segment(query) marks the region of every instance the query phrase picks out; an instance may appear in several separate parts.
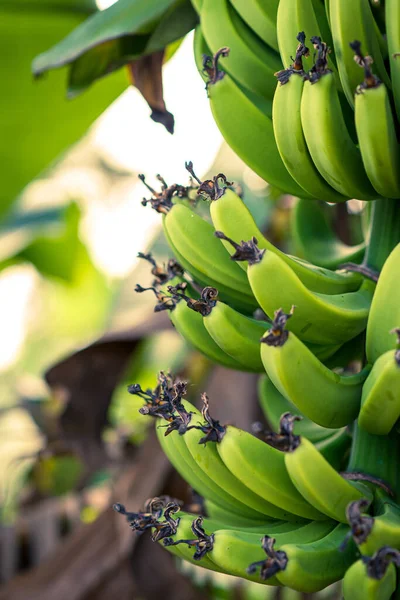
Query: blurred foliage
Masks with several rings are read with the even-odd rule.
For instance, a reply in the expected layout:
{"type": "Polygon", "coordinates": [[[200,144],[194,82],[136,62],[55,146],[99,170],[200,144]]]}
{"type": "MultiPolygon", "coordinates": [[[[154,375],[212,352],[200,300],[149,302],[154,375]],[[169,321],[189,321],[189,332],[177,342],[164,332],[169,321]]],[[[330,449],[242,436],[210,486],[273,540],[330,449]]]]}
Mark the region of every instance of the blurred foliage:
{"type": "Polygon", "coordinates": [[[128,85],[127,75],[121,72],[99,83],[89,92],[74,102],[68,101],[65,97],[67,70],[63,69],[34,81],[31,72],[31,62],[36,55],[54,44],[82,22],[94,7],[94,2],[87,0],[52,0],[36,1],[8,0],[2,2],[0,8],[0,53],[8,59],[0,61],[0,77],[3,92],[0,97],[0,159],[2,184],[0,194],[0,218],[5,214],[17,196],[30,181],[48,167],[51,162],[84,134],[93,122],[128,85]]]}

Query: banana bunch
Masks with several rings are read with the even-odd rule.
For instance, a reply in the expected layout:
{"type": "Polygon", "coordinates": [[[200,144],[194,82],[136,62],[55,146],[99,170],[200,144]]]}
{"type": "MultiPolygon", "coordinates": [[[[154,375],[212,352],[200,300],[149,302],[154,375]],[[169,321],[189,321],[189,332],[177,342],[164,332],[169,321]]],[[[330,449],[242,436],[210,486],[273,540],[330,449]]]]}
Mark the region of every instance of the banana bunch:
{"type": "Polygon", "coordinates": [[[400,194],[400,158],[397,137],[397,119],[392,106],[400,107],[399,62],[396,58],[400,48],[399,9],[396,0],[386,1],[386,23],[367,0],[331,0],[324,2],[313,0],[249,0],[195,1],[201,22],[195,33],[194,53],[198,70],[205,82],[214,118],[228,144],[252,169],[269,183],[292,195],[338,203],[353,198],[372,200],[379,198],[398,198],[400,194]]]}
{"type": "MultiPolygon", "coordinates": [[[[340,473],[332,466],[315,444],[293,432],[299,417],[284,412],[280,420],[279,431],[265,433],[265,441],[231,425],[223,426],[210,415],[209,401],[206,395],[202,394],[203,406],[201,412],[185,399],[187,384],[161,372],[155,390],[142,390],[139,384],[130,385],[129,391],[141,397],[145,403],[141,411],[156,419],[158,437],[163,450],[177,470],[204,499],[207,517],[181,512],[171,520],[179,508],[169,504],[163,520],[142,516],[133,529],[153,528],[153,541],[159,541],[178,557],[211,570],[274,586],[286,586],[299,592],[314,593],[346,576],[349,588],[361,574],[355,574],[358,556],[361,551],[364,562],[371,556],[371,562],[364,584],[365,588],[392,589],[394,570],[381,569],[384,580],[379,585],[369,581],[378,571],[372,569],[376,553],[388,563],[395,562],[396,550],[384,555],[383,548],[400,546],[400,508],[391,495],[397,480],[396,457],[398,453],[398,438],[393,436],[382,439],[358,429],[354,432],[351,453],[346,470],[340,473]]],[[[332,449],[342,456],[344,450],[330,436],[332,449]]]]}
{"type": "Polygon", "coordinates": [[[154,280],[149,287],[136,286],[138,293],[150,289],[156,298],[155,311],[167,310],[174,327],[189,343],[211,361],[226,367],[259,374],[259,405],[271,429],[259,423],[252,433],[213,420],[205,394],[201,412],[185,399],[187,385],[162,372],[155,390],[144,390],[136,383],[128,390],[145,400],[141,412],[155,418],[159,443],[175,468],[204,501],[203,516],[181,511],[178,520],[169,512],[142,517],[159,541],[174,555],[209,569],[267,585],[286,587],[300,593],[314,593],[342,579],[344,599],[385,599],[400,591],[396,570],[400,563],[400,481],[398,476],[400,400],[400,14],[399,0],[217,0],[192,0],[200,21],[195,33],[194,50],[197,67],[204,80],[213,116],[226,141],[251,169],[276,188],[296,197],[292,215],[292,233],[302,259],[278,249],[260,230],[242,198],[222,172],[202,182],[190,162],[185,165],[190,175],[189,185],[168,184],[159,175],[160,191],[152,188],[140,177],[152,196],[142,201],[161,214],[164,234],[175,258],[161,267],[147,254],[154,280]],[[326,214],[342,210],[349,199],[363,200],[363,240],[351,247],[338,238],[326,214]]]}

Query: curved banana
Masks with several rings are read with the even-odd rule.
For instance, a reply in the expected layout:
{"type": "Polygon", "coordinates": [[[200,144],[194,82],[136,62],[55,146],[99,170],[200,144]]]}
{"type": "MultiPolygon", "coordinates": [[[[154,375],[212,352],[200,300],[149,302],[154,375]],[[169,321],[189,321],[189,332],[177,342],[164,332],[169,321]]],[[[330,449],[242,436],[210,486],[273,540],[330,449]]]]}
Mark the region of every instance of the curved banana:
{"type": "Polygon", "coordinates": [[[248,370],[243,366],[242,362],[238,362],[228,354],[226,354],[210,335],[204,325],[202,315],[188,308],[182,300],[178,302],[173,310],[169,311],[169,316],[172,323],[180,335],[194,347],[203,354],[211,361],[231,369],[240,370],[248,370]]]}
{"type": "Polygon", "coordinates": [[[390,62],[390,72],[396,109],[398,118],[400,118],[400,43],[400,6],[397,0],[385,0],[386,31],[390,62]]]}
{"type": "MultiPolygon", "coordinates": [[[[290,67],[295,46],[295,41],[299,32],[304,32],[307,40],[315,36],[322,37],[330,46],[330,29],[327,25],[325,12],[321,3],[310,0],[280,0],[277,15],[277,27],[279,48],[282,61],[285,68],[290,67]]],[[[312,58],[305,58],[305,71],[311,70],[312,65],[312,58]]],[[[330,66],[335,69],[333,61],[330,66]]],[[[328,57],[333,59],[333,54],[328,57]]]]}
{"type": "MultiPolygon", "coordinates": [[[[210,203],[210,213],[213,224],[217,231],[222,231],[228,237],[235,242],[256,238],[258,247],[274,253],[288,265],[310,291],[328,294],[341,294],[359,289],[362,280],[358,274],[347,272],[333,272],[329,270],[284,253],[271,243],[262,233],[257,226],[249,210],[240,197],[230,188],[225,188],[223,195],[210,203]]],[[[221,241],[230,255],[234,254],[236,247],[222,237],[221,241]]],[[[237,263],[247,271],[247,265],[245,261],[237,263]]]]}
{"type": "Polygon", "coordinates": [[[221,441],[217,445],[218,452],[228,469],[249,488],[269,501],[294,514],[307,519],[323,520],[327,517],[303,499],[301,493],[298,493],[291,482],[285,467],[285,456],[283,452],[258,439],[249,433],[232,426],[227,426],[221,441]]]}
{"type": "Polygon", "coordinates": [[[330,22],[340,79],[346,96],[350,106],[354,107],[354,96],[357,86],[361,83],[360,70],[354,59],[354,55],[349,43],[359,39],[366,54],[372,56],[379,76],[387,86],[391,85],[385,66],[381,50],[381,42],[378,38],[378,32],[370,6],[369,0],[354,0],[350,3],[346,0],[330,0],[330,22]]]}
{"type": "Polygon", "coordinates": [[[201,25],[205,40],[214,55],[221,47],[230,47],[230,55],[224,62],[224,66],[230,75],[247,88],[257,94],[272,99],[275,87],[274,72],[279,69],[281,64],[279,56],[276,52],[267,46],[263,42],[241,18],[228,0],[203,0],[201,15],[201,25]]]}
{"type": "Polygon", "coordinates": [[[368,509],[368,502],[363,501],[351,503],[347,509],[347,516],[351,528],[350,533],[353,539],[362,554],[370,556],[376,552],[384,545],[396,548],[400,548],[400,508],[398,504],[384,492],[378,489],[375,493],[374,507],[373,512],[374,516],[370,516],[364,512],[368,509]]]}
{"type": "Polygon", "coordinates": [[[296,36],[299,41],[294,62],[286,70],[276,73],[278,80],[273,102],[273,109],[272,116],[275,138],[281,157],[288,171],[295,181],[312,197],[319,198],[332,203],[344,202],[349,199],[336,191],[327,183],[316,168],[308,150],[303,131],[301,120],[301,101],[306,74],[303,69],[303,59],[309,54],[309,50],[304,44],[304,31],[296,36]]]}
{"type": "Polygon", "coordinates": [[[194,51],[197,67],[207,85],[211,109],[217,125],[227,143],[249,167],[268,183],[293,195],[304,195],[302,188],[294,181],[285,168],[276,145],[273,130],[272,121],[266,109],[259,107],[247,93],[237,85],[229,75],[220,70],[219,65],[214,69],[209,66],[205,67],[203,61],[203,54],[210,55],[203,38],[201,29],[197,27],[194,39],[194,51]]]}
{"type": "Polygon", "coordinates": [[[220,292],[221,299],[225,299],[250,312],[254,311],[258,306],[245,275],[241,269],[231,261],[219,242],[215,239],[213,227],[198,215],[182,204],[175,204],[163,219],[163,226],[167,239],[179,262],[200,285],[217,287],[220,292]]]}
{"type": "Polygon", "coordinates": [[[389,433],[399,418],[400,416],[400,350],[390,350],[379,357],[373,365],[372,369],[363,385],[360,412],[358,418],[358,423],[360,427],[371,433],[379,435],[385,435],[389,433]]]}
{"type": "Polygon", "coordinates": [[[277,13],[279,0],[269,0],[268,4],[260,0],[230,0],[232,5],[236,10],[244,21],[249,25],[266,44],[278,52],[279,50],[277,35],[277,13]]]}
{"type": "MultiPolygon", "coordinates": [[[[214,563],[233,575],[241,577],[262,583],[260,576],[257,572],[253,571],[254,575],[248,568],[250,563],[258,561],[262,552],[260,538],[268,536],[270,532],[278,548],[290,542],[305,546],[327,536],[335,526],[335,522],[329,521],[312,522],[294,531],[282,534],[260,530],[253,535],[243,531],[221,530],[214,531],[213,548],[207,555],[214,563]]],[[[278,579],[273,576],[264,581],[268,585],[279,585],[278,579]]]]}
{"type": "Polygon", "coordinates": [[[317,424],[307,417],[302,414],[295,405],[285,398],[278,390],[267,375],[264,375],[259,378],[258,387],[258,397],[260,406],[266,419],[274,432],[279,433],[280,429],[280,420],[283,414],[289,412],[303,418],[294,423],[294,434],[304,436],[315,444],[335,434],[338,430],[328,429],[317,424]]]}
{"type": "Polygon", "coordinates": [[[203,472],[192,457],[182,436],[175,430],[167,436],[164,435],[165,430],[163,426],[164,422],[161,420],[157,420],[157,436],[163,450],[171,463],[189,485],[204,497],[208,498],[218,505],[225,507],[232,512],[236,513],[240,516],[244,516],[257,522],[265,520],[265,516],[243,504],[229,494],[203,472]]]}
{"type": "Polygon", "coordinates": [[[291,214],[291,231],[297,252],[308,261],[316,265],[330,269],[335,269],[346,262],[360,263],[364,257],[366,245],[364,241],[351,247],[341,241],[332,230],[327,217],[327,212],[320,202],[299,198],[293,208],[291,214]]]}
{"type": "Polygon", "coordinates": [[[389,350],[395,350],[397,345],[395,336],[391,333],[400,323],[399,282],[400,242],[394,249],[386,260],[379,277],[374,296],[371,305],[367,327],[366,350],[367,358],[370,363],[374,363],[380,356],[389,350]]]}
{"type": "MultiPolygon", "coordinates": [[[[288,328],[305,341],[317,344],[342,344],[358,335],[366,328],[369,310],[375,286],[372,281],[366,279],[358,291],[335,295],[312,292],[303,284],[292,268],[276,254],[266,250],[261,251],[253,239],[237,247],[234,260],[246,260],[249,264],[247,275],[253,293],[260,306],[269,317],[273,318],[275,311],[281,308],[288,313],[293,305],[297,306],[296,310],[289,323],[288,328]]],[[[218,237],[227,238],[222,232],[215,232],[218,237]]]]}
{"type": "Polygon", "coordinates": [[[329,533],[319,540],[306,544],[289,543],[281,546],[278,552],[284,553],[286,564],[285,568],[277,572],[276,576],[281,585],[285,585],[299,591],[306,593],[318,592],[333,583],[341,579],[356,557],[356,549],[354,544],[349,544],[344,551],[339,551],[339,546],[347,531],[347,527],[340,523],[329,533]]]}
{"type": "Polygon", "coordinates": [[[333,72],[321,68],[315,81],[306,81],[304,85],[301,104],[301,121],[308,148],[315,165],[320,173],[331,186],[345,197],[366,200],[371,200],[378,197],[365,172],[360,151],[350,137],[343,115],[334,79],[333,72]]]}
{"type": "Polygon", "coordinates": [[[358,86],[355,98],[355,121],[358,140],[364,166],[367,174],[374,188],[380,195],[390,198],[400,198],[400,149],[396,134],[396,129],[387,88],[379,79],[372,75],[368,62],[365,67],[366,76],[363,84],[358,86]]]}
{"type": "Polygon", "coordinates": [[[277,389],[307,416],[322,427],[335,428],[344,426],[352,422],[357,416],[360,404],[363,385],[370,371],[370,367],[365,367],[360,373],[348,375],[341,375],[329,369],[315,357],[309,349],[291,332],[284,330],[273,335],[266,335],[261,344],[261,357],[268,376],[277,389]]]}
{"type": "Polygon", "coordinates": [[[203,317],[204,326],[208,333],[214,341],[222,350],[243,366],[247,371],[261,373],[264,369],[260,355],[260,339],[265,331],[269,326],[269,322],[261,321],[245,316],[236,311],[228,305],[218,301],[210,310],[209,314],[203,317]]]}
{"type": "Polygon", "coordinates": [[[370,500],[372,496],[368,487],[360,482],[349,481],[343,478],[327,461],[310,441],[303,437],[295,449],[285,453],[285,463],[289,474],[295,486],[305,499],[317,509],[329,517],[343,523],[347,523],[346,510],[349,503],[365,497],[370,500]]]}
{"type": "Polygon", "coordinates": [[[346,572],[343,581],[343,596],[344,600],[390,600],[396,588],[396,571],[393,564],[384,563],[384,569],[380,568],[378,573],[374,573],[371,563],[374,557],[369,558],[367,563],[364,557],[352,564],[346,572]]]}
{"type": "MultiPolygon", "coordinates": [[[[265,495],[262,497],[253,490],[252,490],[239,478],[228,469],[221,458],[214,443],[201,443],[204,435],[200,430],[189,428],[183,435],[184,441],[193,459],[197,465],[206,475],[209,479],[214,481],[228,493],[236,498],[245,505],[267,517],[284,520],[291,520],[295,521],[296,517],[289,511],[278,507],[278,505],[270,502],[265,495]]],[[[182,401],[183,405],[188,413],[192,413],[192,421],[197,417],[201,418],[201,413],[192,405],[186,401],[182,401]]]]}

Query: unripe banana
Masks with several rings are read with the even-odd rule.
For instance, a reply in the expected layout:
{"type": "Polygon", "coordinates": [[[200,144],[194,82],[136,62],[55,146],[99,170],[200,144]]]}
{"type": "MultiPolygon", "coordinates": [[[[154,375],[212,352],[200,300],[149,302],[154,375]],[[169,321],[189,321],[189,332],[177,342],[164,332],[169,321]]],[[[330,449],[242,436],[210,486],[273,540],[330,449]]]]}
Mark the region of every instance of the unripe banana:
{"type": "Polygon", "coordinates": [[[265,516],[258,512],[251,509],[229,494],[221,487],[205,474],[192,457],[187,447],[183,437],[176,430],[165,437],[164,421],[158,420],[156,429],[159,442],[163,450],[174,467],[182,476],[189,485],[204,497],[210,499],[216,504],[227,507],[231,512],[235,512],[240,516],[242,515],[259,522],[265,520],[265,516]]]}
{"type": "MultiPolygon", "coordinates": [[[[236,251],[232,258],[237,261],[247,261],[249,265],[247,274],[252,291],[260,306],[271,319],[275,312],[281,308],[289,313],[291,306],[296,305],[296,311],[289,324],[288,328],[305,341],[317,344],[342,344],[361,333],[366,327],[369,310],[375,285],[372,281],[366,280],[358,291],[345,294],[323,294],[312,292],[304,285],[289,265],[276,254],[267,250],[259,250],[254,238],[248,242],[244,242],[240,245],[235,244],[236,251]]],[[[216,235],[221,239],[228,239],[224,233],[217,231],[216,235]]]]}
{"type": "MultiPolygon", "coordinates": [[[[250,488],[235,474],[230,471],[221,459],[214,442],[202,443],[203,433],[196,429],[189,429],[183,435],[184,441],[193,459],[197,465],[206,475],[210,480],[214,480],[217,486],[221,487],[228,493],[247,506],[268,518],[296,521],[296,519],[290,511],[278,507],[277,502],[273,503],[267,499],[265,494],[261,497],[258,493],[250,488]]],[[[193,405],[186,401],[182,401],[183,405],[187,412],[192,413],[192,421],[196,418],[201,419],[201,414],[193,405]]]]}
{"type": "Polygon", "coordinates": [[[378,195],[373,188],[368,178],[363,165],[360,151],[352,140],[347,129],[340,104],[333,73],[328,70],[319,72],[319,78],[315,81],[305,81],[301,105],[301,118],[303,130],[309,151],[316,167],[320,173],[331,186],[345,197],[366,200],[376,199],[378,195]]]}
{"type": "Polygon", "coordinates": [[[370,574],[369,563],[362,558],[357,561],[347,570],[343,580],[343,596],[344,600],[390,600],[396,588],[396,574],[394,564],[387,564],[383,573],[379,573],[379,578],[370,574]]]}
{"type": "MultiPolygon", "coordinates": [[[[262,550],[260,540],[263,536],[269,536],[269,532],[260,530],[258,534],[249,534],[240,531],[218,530],[214,533],[213,548],[208,554],[211,560],[220,567],[234,575],[269,585],[280,585],[278,578],[274,575],[263,581],[258,572],[249,570],[249,564],[259,562],[262,557],[262,550]]],[[[335,527],[335,523],[330,521],[313,522],[294,531],[282,534],[271,532],[277,548],[285,547],[284,545],[292,542],[303,548],[327,537],[335,527]]]]}
{"type": "Polygon", "coordinates": [[[329,369],[319,361],[301,341],[291,332],[284,331],[271,335],[266,335],[261,345],[261,356],[266,372],[277,389],[308,417],[323,427],[332,428],[341,427],[350,423],[355,419],[358,413],[361,399],[362,387],[370,371],[370,367],[365,367],[360,373],[349,375],[341,375],[329,369]]]}
{"type": "Polygon", "coordinates": [[[358,423],[360,427],[373,434],[384,435],[388,434],[396,423],[400,416],[400,350],[394,351],[390,350],[379,357],[374,364],[363,386],[360,412],[358,418],[358,423]]]}
{"type": "Polygon", "coordinates": [[[400,323],[399,280],[400,248],[400,242],[390,254],[386,261],[380,274],[378,282],[371,305],[367,327],[366,350],[367,358],[370,363],[374,363],[380,356],[389,350],[395,350],[397,345],[395,336],[391,333],[400,323]]]}
{"type": "Polygon", "coordinates": [[[311,504],[304,501],[291,482],[285,467],[285,454],[244,431],[228,425],[222,439],[217,445],[218,452],[227,467],[235,476],[256,493],[268,500],[298,516],[309,519],[322,520],[326,518],[319,510],[315,510],[311,504]]]}
{"type": "Polygon", "coordinates": [[[201,15],[201,25],[205,40],[214,55],[221,47],[230,47],[230,56],[224,61],[224,66],[230,75],[242,85],[257,94],[272,99],[275,87],[274,80],[274,72],[280,68],[280,62],[279,55],[273,50],[264,44],[260,39],[240,17],[228,0],[203,0],[201,15]]]}
{"type": "Polygon", "coordinates": [[[387,493],[380,489],[376,489],[373,510],[374,517],[370,516],[365,512],[369,509],[369,503],[365,501],[351,503],[347,508],[347,516],[351,529],[350,533],[362,554],[371,556],[381,548],[383,544],[396,548],[400,548],[400,507],[387,493]]]}
{"type": "Polygon", "coordinates": [[[288,171],[296,182],[311,196],[315,198],[320,198],[333,203],[343,202],[349,199],[340,194],[327,183],[317,170],[308,150],[303,131],[301,120],[301,101],[306,74],[303,69],[303,59],[309,55],[309,50],[305,45],[304,30],[296,36],[299,42],[293,64],[285,70],[276,73],[278,80],[273,102],[273,121],[275,138],[282,159],[288,171]]]}
{"type": "Polygon", "coordinates": [[[329,437],[338,431],[320,426],[307,417],[303,415],[299,409],[282,395],[274,385],[271,380],[266,374],[259,378],[258,389],[258,394],[260,406],[265,416],[273,431],[277,433],[280,431],[280,419],[283,414],[289,412],[303,418],[294,423],[294,434],[304,436],[314,444],[329,437]]]}
{"type": "MultiPolygon", "coordinates": [[[[333,272],[292,256],[286,254],[273,245],[262,233],[257,226],[252,215],[240,197],[230,188],[225,188],[223,195],[210,203],[210,212],[213,224],[216,230],[224,232],[225,235],[236,243],[256,237],[258,248],[269,250],[283,260],[293,271],[310,291],[328,294],[341,294],[358,290],[362,281],[358,274],[349,272],[333,272]]],[[[235,250],[232,243],[220,238],[230,255],[234,254],[235,250]]],[[[247,262],[238,262],[247,271],[247,262]]]]}
{"type": "Polygon", "coordinates": [[[400,150],[396,135],[396,130],[388,93],[386,86],[378,79],[372,75],[368,66],[366,66],[367,76],[363,85],[358,86],[355,98],[355,122],[361,155],[366,172],[374,188],[380,195],[390,198],[400,198],[400,150]]]}
{"type": "Polygon", "coordinates": [[[279,551],[285,554],[287,561],[286,567],[277,573],[276,577],[280,583],[301,592],[310,593],[318,592],[333,583],[341,579],[356,557],[356,547],[350,543],[344,551],[339,551],[339,546],[347,531],[347,526],[340,524],[323,538],[317,541],[303,545],[292,543],[282,545],[279,551]]]}
{"type": "Polygon", "coordinates": [[[300,442],[294,450],[285,453],[285,463],[289,474],[294,484],[298,490],[309,503],[329,517],[343,523],[347,523],[346,508],[349,503],[364,498],[371,499],[372,495],[368,487],[362,483],[346,480],[333,468],[319,452],[312,443],[302,437],[300,442]]]}
{"type": "Polygon", "coordinates": [[[381,51],[381,42],[378,38],[379,31],[375,24],[370,5],[368,0],[354,0],[350,3],[346,0],[330,0],[330,22],[340,78],[345,94],[350,105],[354,107],[354,94],[361,80],[359,68],[354,59],[353,52],[349,44],[355,40],[359,40],[366,53],[374,58],[376,68],[379,76],[386,85],[391,86],[390,79],[387,73],[381,51]]]}
{"type": "Polygon", "coordinates": [[[219,62],[216,66],[216,73],[210,66],[211,60],[203,64],[203,54],[211,56],[203,39],[201,29],[197,28],[195,33],[194,44],[195,57],[198,70],[206,82],[212,112],[215,120],[225,140],[228,144],[246,164],[268,183],[296,196],[304,195],[304,191],[291,177],[285,167],[280,156],[274,137],[272,122],[264,102],[260,104],[255,100],[254,96],[241,87],[226,73],[220,69],[219,62]]]}
{"type": "Polygon", "coordinates": [[[231,0],[231,4],[235,8],[242,18],[259,36],[266,44],[275,50],[279,51],[277,36],[277,13],[279,0],[269,0],[267,3],[262,0],[231,0]]]}

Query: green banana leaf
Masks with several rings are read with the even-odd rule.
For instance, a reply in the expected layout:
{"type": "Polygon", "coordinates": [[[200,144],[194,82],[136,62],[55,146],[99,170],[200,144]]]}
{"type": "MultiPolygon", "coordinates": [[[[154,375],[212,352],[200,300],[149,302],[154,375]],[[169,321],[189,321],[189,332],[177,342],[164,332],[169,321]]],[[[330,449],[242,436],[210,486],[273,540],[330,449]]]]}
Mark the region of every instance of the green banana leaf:
{"type": "Polygon", "coordinates": [[[5,241],[4,247],[8,244],[14,251],[8,256],[0,256],[0,269],[23,262],[31,262],[43,276],[55,278],[69,282],[73,280],[77,261],[83,245],[79,238],[79,224],[81,212],[77,204],[73,203],[66,207],[50,209],[43,211],[34,211],[18,214],[11,222],[14,227],[9,226],[3,227],[3,236],[0,229],[0,240],[5,241]]]}
{"type": "Polygon", "coordinates": [[[120,0],[107,9],[91,16],[57,44],[34,59],[32,66],[33,71],[36,76],[49,70],[72,63],[69,80],[68,91],[71,96],[75,96],[97,79],[140,57],[162,50],[188,33],[198,23],[198,17],[189,0],[120,0]]]}
{"type": "Polygon", "coordinates": [[[86,0],[80,2],[68,0],[46,0],[42,2],[35,0],[8,0],[0,5],[0,51],[3,58],[0,64],[0,77],[2,92],[0,96],[0,174],[1,178],[0,199],[0,219],[5,215],[14,200],[31,180],[37,176],[58,156],[83,135],[94,121],[128,85],[128,78],[123,72],[115,74],[94,86],[87,94],[73,102],[64,99],[67,82],[67,69],[62,69],[34,82],[31,73],[31,63],[34,57],[66,35],[88,15],[93,2],[86,0]]]}

